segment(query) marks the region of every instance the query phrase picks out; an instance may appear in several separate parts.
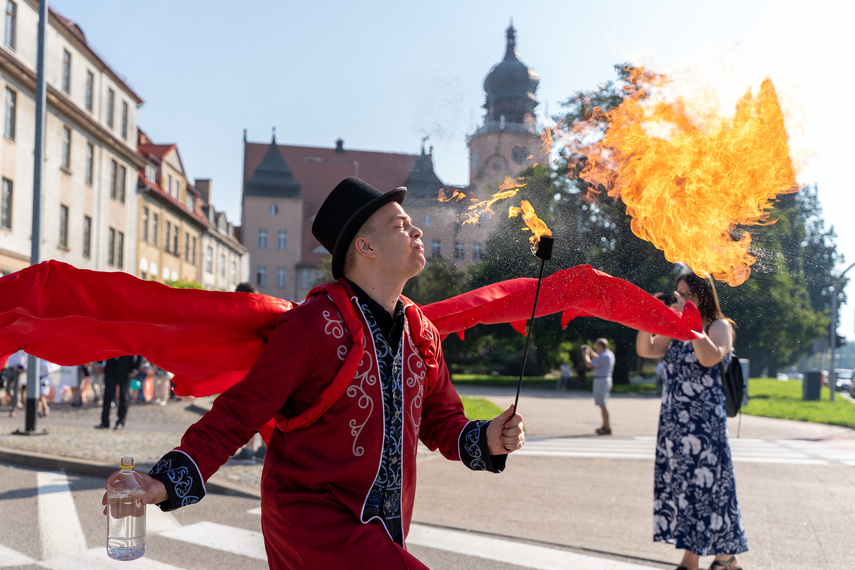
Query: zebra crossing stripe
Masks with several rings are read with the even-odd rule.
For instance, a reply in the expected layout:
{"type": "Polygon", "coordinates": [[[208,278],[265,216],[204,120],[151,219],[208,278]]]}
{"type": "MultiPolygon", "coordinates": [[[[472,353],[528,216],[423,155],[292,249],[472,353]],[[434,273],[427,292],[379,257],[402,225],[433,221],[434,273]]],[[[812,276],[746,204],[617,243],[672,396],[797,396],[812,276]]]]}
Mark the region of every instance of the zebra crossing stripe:
{"type": "Polygon", "coordinates": [[[146,535],[151,536],[180,528],[180,524],[172,513],[163,511],[155,505],[148,505],[146,508],[146,535]]]}
{"type": "Polygon", "coordinates": [[[418,524],[412,524],[407,539],[407,545],[417,545],[505,563],[540,570],[563,570],[570,568],[577,570],[649,570],[649,567],[623,562],[583,555],[568,551],[523,543],[482,536],[476,534],[437,528],[418,524]]]}
{"type": "Polygon", "coordinates": [[[27,556],[0,544],[0,568],[19,566],[36,564],[36,561],[27,556]]]}
{"type": "Polygon", "coordinates": [[[68,482],[67,476],[60,472],[38,472],[37,476],[38,498],[38,514],[40,541],[42,550],[42,560],[47,560],[67,554],[71,554],[87,549],[87,544],[68,482]]]}
{"type": "MultiPolygon", "coordinates": [[[[841,464],[851,466],[855,463],[855,447],[851,448],[848,442],[835,444],[817,441],[742,439],[731,439],[730,444],[734,463],[754,463],[808,465],[822,465],[841,464]]],[[[526,446],[514,454],[520,456],[560,457],[602,459],[625,459],[652,460],[655,455],[655,437],[637,437],[630,439],[602,439],[548,438],[528,440],[526,446]]]]}
{"type": "Polygon", "coordinates": [[[160,536],[222,551],[261,560],[267,560],[262,533],[205,521],[162,533],[160,536]]]}
{"type": "Polygon", "coordinates": [[[113,560],[106,555],[106,545],[102,547],[89,549],[72,555],[67,555],[38,563],[38,566],[52,570],[78,570],[82,569],[91,570],[119,570],[131,568],[135,570],[181,570],[182,567],[175,566],[154,560],[146,556],[131,562],[113,560]]]}

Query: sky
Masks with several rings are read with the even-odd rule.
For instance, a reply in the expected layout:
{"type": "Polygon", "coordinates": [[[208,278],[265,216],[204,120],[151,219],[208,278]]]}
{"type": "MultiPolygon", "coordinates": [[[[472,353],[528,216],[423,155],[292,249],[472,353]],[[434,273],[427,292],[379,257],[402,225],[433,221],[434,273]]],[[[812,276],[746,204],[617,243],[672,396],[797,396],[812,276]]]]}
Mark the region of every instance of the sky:
{"type": "MultiPolygon", "coordinates": [[[[424,136],[429,137],[437,173],[446,184],[468,184],[467,138],[483,120],[483,78],[504,55],[506,27],[513,19],[520,58],[540,74],[538,121],[547,126],[569,96],[615,78],[613,65],[627,61],[715,86],[727,114],[737,98],[769,76],[775,85],[784,110],[799,184],[817,184],[827,225],[837,230],[838,251],[844,255],[838,273],[855,261],[855,230],[851,170],[855,116],[849,96],[855,86],[851,69],[855,43],[845,2],[820,0],[807,3],[790,0],[648,1],[570,2],[566,0],[543,0],[534,3],[500,0],[410,2],[257,0],[242,3],[218,0],[54,0],[50,6],[81,26],[91,47],[145,100],[138,113],[139,126],[157,143],[177,143],[188,178],[212,178],[212,203],[239,224],[243,129],[251,142],[269,142],[273,127],[280,144],[331,147],[339,137],[349,149],[418,153],[424,136]]],[[[840,333],[855,339],[855,269],[846,292],[851,302],[842,308],[840,333]]]]}

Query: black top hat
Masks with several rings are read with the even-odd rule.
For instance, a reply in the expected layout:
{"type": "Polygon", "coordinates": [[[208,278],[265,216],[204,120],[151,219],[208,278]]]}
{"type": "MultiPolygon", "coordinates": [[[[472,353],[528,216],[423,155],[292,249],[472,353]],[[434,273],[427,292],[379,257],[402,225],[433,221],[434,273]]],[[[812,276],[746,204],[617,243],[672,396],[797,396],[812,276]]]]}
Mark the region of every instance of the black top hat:
{"type": "Polygon", "coordinates": [[[407,192],[406,187],[399,187],[384,194],[359,178],[349,177],[338,184],[327,197],[316,215],[312,227],[312,234],[332,255],[332,274],[335,279],[342,278],[346,251],[360,228],[375,211],[392,201],[402,204],[407,192]]]}

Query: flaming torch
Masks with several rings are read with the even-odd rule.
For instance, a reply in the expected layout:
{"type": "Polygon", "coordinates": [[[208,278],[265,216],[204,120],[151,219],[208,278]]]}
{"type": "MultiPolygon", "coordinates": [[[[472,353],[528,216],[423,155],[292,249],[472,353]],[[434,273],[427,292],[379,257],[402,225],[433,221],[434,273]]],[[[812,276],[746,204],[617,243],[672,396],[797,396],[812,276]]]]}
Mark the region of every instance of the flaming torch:
{"type": "Polygon", "coordinates": [[[531,204],[523,199],[520,207],[509,207],[509,217],[515,217],[520,214],[523,220],[532,233],[530,240],[533,254],[541,260],[531,317],[527,327],[527,336],[522,359],[521,370],[514,403],[514,413],[517,412],[518,401],[528,353],[536,311],[538,299],[542,281],[545,261],[551,259],[554,242],[551,232],[544,222],[538,218],[531,204]]]}

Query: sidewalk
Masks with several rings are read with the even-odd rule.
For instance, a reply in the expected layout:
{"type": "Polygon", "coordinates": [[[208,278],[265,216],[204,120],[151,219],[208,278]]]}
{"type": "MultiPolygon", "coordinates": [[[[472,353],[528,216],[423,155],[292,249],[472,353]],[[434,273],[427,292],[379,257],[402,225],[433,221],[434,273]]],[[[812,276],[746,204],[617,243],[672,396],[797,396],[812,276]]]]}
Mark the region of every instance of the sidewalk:
{"type": "MultiPolygon", "coordinates": [[[[564,546],[602,556],[612,555],[656,567],[673,569],[680,556],[672,546],[652,543],[652,460],[635,460],[520,457],[511,459],[503,475],[475,474],[432,453],[420,458],[418,491],[414,522],[524,539],[539,544],[564,546]]],[[[748,569],[848,569],[855,566],[853,531],[855,524],[855,468],[838,465],[735,464],[740,500],[751,550],[740,559],[748,569]]],[[[100,419],[100,405],[74,408],[67,404],[52,405],[48,418],[37,418],[37,433],[46,430],[48,435],[10,435],[16,429],[24,430],[24,412],[10,420],[8,406],[0,407],[0,461],[105,477],[115,469],[121,455],[132,454],[142,471],[179,442],[182,432],[210,408],[212,397],[194,400],[171,401],[165,406],[137,404],[130,407],[125,430],[94,430],[100,419]]],[[[590,393],[523,387],[518,409],[525,419],[528,437],[598,438],[593,433],[601,418],[590,393]]],[[[747,439],[786,440],[826,440],[844,446],[855,446],[855,430],[794,421],[742,416],[741,437],[747,439]]],[[[617,394],[609,403],[615,440],[656,436],[659,400],[651,396],[617,394]]],[[[250,461],[231,461],[208,482],[209,491],[257,496],[262,467],[250,461]]],[[[514,388],[459,386],[461,394],[486,397],[504,409],[513,402],[514,388]]],[[[735,439],[737,419],[731,419],[731,437],[735,439]]]]}

